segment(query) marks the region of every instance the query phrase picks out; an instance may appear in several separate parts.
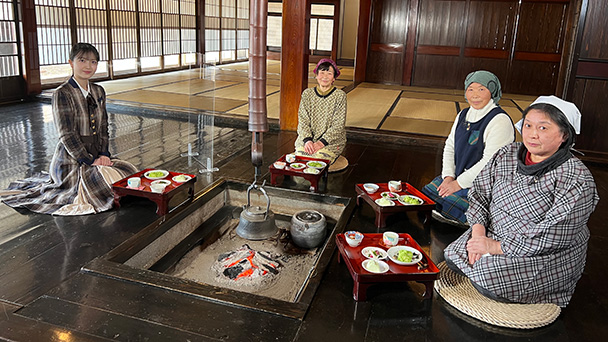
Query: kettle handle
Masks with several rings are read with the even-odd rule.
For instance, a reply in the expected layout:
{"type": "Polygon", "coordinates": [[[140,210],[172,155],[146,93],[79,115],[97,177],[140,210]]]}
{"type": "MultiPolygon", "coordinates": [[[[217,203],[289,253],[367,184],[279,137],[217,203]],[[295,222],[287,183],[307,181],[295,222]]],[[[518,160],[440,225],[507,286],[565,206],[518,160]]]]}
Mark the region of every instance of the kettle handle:
{"type": "Polygon", "coordinates": [[[247,207],[251,206],[250,205],[250,192],[252,189],[256,189],[260,191],[261,191],[265,198],[267,203],[265,215],[264,219],[266,220],[268,216],[270,204],[270,200],[268,195],[263,187],[265,184],[266,180],[264,180],[261,186],[258,187],[255,181],[248,187],[247,192],[247,207]]]}

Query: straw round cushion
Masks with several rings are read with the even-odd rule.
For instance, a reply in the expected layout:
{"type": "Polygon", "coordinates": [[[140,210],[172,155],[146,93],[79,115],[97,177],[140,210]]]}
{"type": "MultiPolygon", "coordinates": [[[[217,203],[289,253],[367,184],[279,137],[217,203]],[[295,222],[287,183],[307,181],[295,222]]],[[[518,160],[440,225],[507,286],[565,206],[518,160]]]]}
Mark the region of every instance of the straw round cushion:
{"type": "Polygon", "coordinates": [[[497,326],[519,329],[532,329],[541,327],[552,323],[559,315],[561,311],[560,307],[554,304],[534,304],[502,303],[488,298],[479,293],[468,278],[454,272],[448,268],[445,262],[441,262],[438,266],[440,270],[440,275],[438,280],[434,284],[434,288],[445,301],[461,312],[484,322],[497,326]]]}
{"type": "Polygon", "coordinates": [[[347,159],[344,156],[340,155],[333,164],[331,164],[328,170],[328,172],[336,172],[344,170],[348,165],[349,163],[347,159]]]}

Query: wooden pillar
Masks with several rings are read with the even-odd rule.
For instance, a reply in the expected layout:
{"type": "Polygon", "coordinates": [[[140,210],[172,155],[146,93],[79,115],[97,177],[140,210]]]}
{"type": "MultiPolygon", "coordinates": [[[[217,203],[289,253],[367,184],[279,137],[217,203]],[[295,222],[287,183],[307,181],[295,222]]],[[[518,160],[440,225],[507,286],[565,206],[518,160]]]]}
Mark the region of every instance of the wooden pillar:
{"type": "Polygon", "coordinates": [[[358,84],[366,80],[366,69],[368,49],[368,44],[370,37],[371,15],[371,0],[360,0],[359,17],[357,38],[355,63],[354,78],[354,83],[358,84]]]}
{"type": "Polygon", "coordinates": [[[26,85],[26,91],[27,95],[33,95],[41,93],[40,63],[39,58],[36,17],[34,0],[23,0],[21,3],[23,31],[23,43],[24,49],[23,54],[24,66],[23,75],[26,85]]]}
{"type": "Polygon", "coordinates": [[[302,91],[307,87],[308,83],[309,41],[310,3],[306,0],[290,0],[288,1],[283,1],[282,14],[282,38],[281,61],[280,123],[281,130],[297,130],[298,116],[298,109],[302,91]]]}

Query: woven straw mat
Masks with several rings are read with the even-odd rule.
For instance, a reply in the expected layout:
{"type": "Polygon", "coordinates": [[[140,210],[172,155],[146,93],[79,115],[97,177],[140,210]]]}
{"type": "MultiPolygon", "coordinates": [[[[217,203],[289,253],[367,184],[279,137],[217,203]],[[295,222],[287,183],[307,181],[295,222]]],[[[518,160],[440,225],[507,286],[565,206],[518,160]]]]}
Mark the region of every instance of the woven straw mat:
{"type": "Polygon", "coordinates": [[[440,277],[434,284],[435,289],[443,298],[447,302],[455,308],[465,314],[484,322],[497,326],[519,329],[532,329],[541,327],[552,323],[559,315],[561,311],[560,307],[554,304],[532,304],[502,303],[488,298],[479,293],[474,287],[469,279],[454,272],[448,268],[445,262],[441,262],[438,266],[440,270],[440,277]]]}
{"type": "Polygon", "coordinates": [[[336,172],[344,170],[349,164],[348,160],[344,157],[345,156],[340,155],[333,164],[331,164],[328,170],[328,172],[336,172]]]}

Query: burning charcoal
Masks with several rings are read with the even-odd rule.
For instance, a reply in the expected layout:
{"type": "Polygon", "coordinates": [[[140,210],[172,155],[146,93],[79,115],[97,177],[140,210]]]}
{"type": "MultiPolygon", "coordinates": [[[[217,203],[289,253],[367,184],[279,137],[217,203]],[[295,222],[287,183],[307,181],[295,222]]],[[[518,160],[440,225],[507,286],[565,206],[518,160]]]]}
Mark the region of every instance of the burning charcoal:
{"type": "Polygon", "coordinates": [[[255,251],[246,244],[236,250],[228,253],[224,253],[218,257],[217,262],[220,269],[223,269],[222,274],[232,280],[253,279],[270,274],[275,275],[279,273],[278,269],[281,265],[278,261],[273,259],[271,253],[255,251]]]}
{"type": "Polygon", "coordinates": [[[229,268],[226,268],[223,272],[224,275],[231,279],[236,279],[240,273],[241,274],[243,271],[243,267],[239,265],[234,266],[229,268]]]}
{"type": "Polygon", "coordinates": [[[235,253],[233,252],[227,252],[229,253],[224,253],[219,255],[217,259],[217,261],[221,261],[228,258],[233,254],[235,253]]]}
{"type": "Polygon", "coordinates": [[[264,264],[261,265],[264,267],[270,272],[276,275],[277,274],[280,272],[272,265],[264,264]]]}

